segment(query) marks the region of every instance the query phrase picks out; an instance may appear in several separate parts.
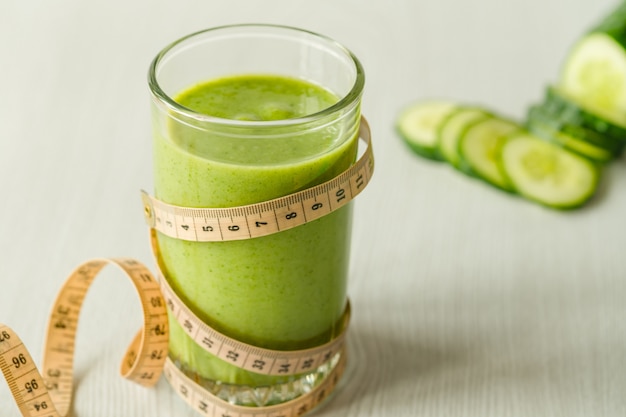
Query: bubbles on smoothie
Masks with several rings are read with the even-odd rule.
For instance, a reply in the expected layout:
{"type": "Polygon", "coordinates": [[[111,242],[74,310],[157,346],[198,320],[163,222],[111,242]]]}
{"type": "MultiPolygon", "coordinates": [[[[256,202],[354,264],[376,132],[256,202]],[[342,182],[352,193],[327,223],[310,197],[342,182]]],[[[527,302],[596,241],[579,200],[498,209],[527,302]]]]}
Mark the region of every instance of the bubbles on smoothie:
{"type": "Polygon", "coordinates": [[[281,120],[294,118],[299,116],[295,110],[293,106],[288,103],[283,103],[275,101],[270,101],[262,104],[262,105],[259,109],[259,114],[262,120],[281,120]]]}
{"type": "Polygon", "coordinates": [[[318,96],[312,94],[304,96],[301,102],[301,111],[303,115],[310,115],[318,112],[330,107],[333,103],[318,96]]]}
{"type": "Polygon", "coordinates": [[[265,120],[258,115],[253,113],[238,113],[240,114],[235,114],[232,118],[233,120],[246,121],[260,121],[265,120]]]}

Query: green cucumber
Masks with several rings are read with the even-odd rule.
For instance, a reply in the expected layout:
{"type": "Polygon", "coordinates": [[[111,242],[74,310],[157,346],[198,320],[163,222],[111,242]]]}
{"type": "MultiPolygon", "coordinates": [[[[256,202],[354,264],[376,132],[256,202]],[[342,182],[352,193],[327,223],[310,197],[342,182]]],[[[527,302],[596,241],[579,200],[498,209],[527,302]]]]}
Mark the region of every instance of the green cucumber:
{"type": "Polygon", "coordinates": [[[614,38],[603,33],[591,33],[583,38],[573,49],[565,63],[560,78],[559,88],[587,110],[621,127],[626,127],[626,51],[614,38]]]}
{"type": "Polygon", "coordinates": [[[461,158],[458,152],[458,143],[460,138],[469,127],[475,123],[490,116],[488,112],[482,109],[475,107],[461,107],[452,113],[443,121],[438,133],[438,147],[440,155],[455,168],[462,169],[461,158]]]}
{"type": "Polygon", "coordinates": [[[527,198],[549,207],[561,209],[569,209],[581,206],[593,196],[597,187],[599,176],[599,169],[593,162],[586,158],[552,143],[539,138],[528,132],[522,132],[511,135],[501,148],[500,157],[500,165],[518,193],[527,198]]]}
{"type": "Polygon", "coordinates": [[[592,129],[583,125],[576,124],[572,121],[567,120],[569,114],[561,114],[554,111],[554,106],[550,106],[545,104],[532,106],[528,109],[526,123],[528,127],[533,124],[547,125],[554,129],[564,132],[609,152],[615,157],[620,155],[626,145],[626,141],[617,139],[592,129]]]}
{"type": "Polygon", "coordinates": [[[607,119],[582,107],[579,103],[557,87],[547,87],[543,105],[548,113],[557,115],[562,122],[569,125],[573,125],[592,130],[623,146],[626,142],[626,128],[614,123],[607,119]]]}
{"type": "Polygon", "coordinates": [[[590,33],[604,33],[610,36],[623,46],[626,46],[626,2],[622,1],[618,6],[606,14],[595,27],[593,27],[590,33]]]}
{"type": "Polygon", "coordinates": [[[461,137],[459,141],[459,153],[462,159],[462,163],[466,163],[474,174],[499,188],[509,191],[513,191],[512,185],[504,174],[498,163],[500,149],[505,142],[507,137],[513,132],[522,128],[517,123],[494,116],[489,118],[484,119],[470,126],[461,137]]]}
{"type": "Polygon", "coordinates": [[[576,101],[585,109],[621,127],[626,127],[626,1],[622,3],[611,11],[591,30],[579,39],[568,53],[561,70],[559,86],[562,91],[576,101]]]}
{"type": "Polygon", "coordinates": [[[399,134],[412,150],[421,156],[435,160],[443,160],[438,150],[438,132],[442,122],[450,114],[457,109],[457,104],[446,101],[426,101],[415,103],[408,106],[401,111],[396,122],[396,128],[399,134]]]}
{"type": "Polygon", "coordinates": [[[532,133],[544,139],[552,141],[571,150],[598,162],[607,162],[611,160],[615,157],[615,153],[610,150],[603,147],[596,142],[602,142],[603,137],[596,133],[577,126],[563,125],[549,117],[540,106],[531,106],[528,113],[526,128],[532,133]]]}
{"type": "Polygon", "coordinates": [[[604,163],[613,159],[613,155],[608,151],[582,140],[571,134],[563,131],[560,131],[545,125],[531,124],[529,128],[529,131],[539,137],[553,142],[558,145],[568,149],[582,156],[597,162],[604,163]]]}

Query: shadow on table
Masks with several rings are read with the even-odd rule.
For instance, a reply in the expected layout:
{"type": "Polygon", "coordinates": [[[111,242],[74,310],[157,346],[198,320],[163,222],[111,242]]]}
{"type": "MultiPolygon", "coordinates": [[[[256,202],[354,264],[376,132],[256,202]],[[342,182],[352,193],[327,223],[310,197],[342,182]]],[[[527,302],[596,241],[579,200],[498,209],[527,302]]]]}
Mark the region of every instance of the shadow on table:
{"type": "Polygon", "coordinates": [[[355,408],[367,406],[362,400],[368,397],[378,395],[387,390],[395,390],[400,386],[407,386],[407,393],[413,392],[418,381],[437,376],[455,367],[464,367],[469,358],[461,348],[446,351],[436,347],[430,348],[426,346],[410,346],[407,339],[401,340],[390,331],[384,329],[368,330],[352,323],[348,337],[348,367],[330,402],[323,405],[315,415],[326,415],[325,412],[332,412],[341,415],[349,408],[354,412],[355,408]]]}
{"type": "Polygon", "coordinates": [[[354,322],[348,337],[348,367],[344,376],[331,400],[313,415],[335,416],[354,415],[394,415],[399,408],[406,412],[406,407],[418,404],[433,398],[446,398],[451,399],[458,395],[464,397],[474,389],[472,381],[467,380],[468,371],[484,364],[487,339],[464,345],[463,340],[452,341],[448,337],[446,345],[442,347],[441,340],[434,340],[432,335],[426,333],[404,337],[390,328],[367,329],[354,322]]]}

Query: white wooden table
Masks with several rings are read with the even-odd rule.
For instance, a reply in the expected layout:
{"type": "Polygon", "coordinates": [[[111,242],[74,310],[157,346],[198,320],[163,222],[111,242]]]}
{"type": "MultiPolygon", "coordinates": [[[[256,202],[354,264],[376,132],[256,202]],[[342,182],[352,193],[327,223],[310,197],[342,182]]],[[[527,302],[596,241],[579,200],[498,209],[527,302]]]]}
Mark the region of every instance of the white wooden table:
{"type": "MultiPolygon", "coordinates": [[[[439,164],[414,157],[395,135],[392,123],[400,107],[414,100],[437,97],[484,105],[518,119],[529,104],[540,99],[545,84],[554,81],[568,46],[615,3],[608,0],[392,0],[321,0],[308,2],[289,0],[0,0],[0,321],[17,330],[36,358],[40,358],[48,311],[63,280],[75,266],[92,257],[131,256],[152,265],[138,190],[152,187],[147,67],[156,52],[170,41],[193,31],[228,23],[257,22],[288,24],[324,33],[349,46],[361,60],[368,75],[363,110],[372,127],[377,166],[372,184],[356,201],[350,292],[354,313],[350,335],[352,363],[344,385],[318,416],[499,416],[626,416],[626,160],[615,161],[606,169],[600,194],[586,209],[557,213],[495,190],[439,164]]],[[[76,361],[77,383],[74,416],[192,417],[196,415],[162,380],[156,389],[142,389],[118,378],[117,367],[125,346],[140,325],[139,308],[129,284],[113,270],[95,282],[80,323],[76,361]]],[[[7,387],[0,383],[0,417],[18,417],[7,387]]]]}

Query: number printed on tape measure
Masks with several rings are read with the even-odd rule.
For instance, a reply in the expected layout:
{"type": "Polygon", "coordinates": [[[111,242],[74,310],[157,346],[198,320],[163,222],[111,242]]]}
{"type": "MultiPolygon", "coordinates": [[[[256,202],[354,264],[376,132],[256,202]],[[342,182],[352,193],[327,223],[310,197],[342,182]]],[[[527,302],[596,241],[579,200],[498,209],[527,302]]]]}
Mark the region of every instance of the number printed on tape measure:
{"type": "MultiPolygon", "coordinates": [[[[335,355],[344,348],[346,331],[348,327],[350,316],[350,306],[348,302],[340,327],[340,333],[328,343],[313,348],[291,351],[279,351],[261,348],[235,340],[215,330],[205,323],[188,308],[171,287],[159,268],[157,271],[166,303],[173,317],[196,343],[198,345],[208,352],[233,365],[245,370],[266,375],[292,375],[312,370],[326,363],[335,355]]],[[[152,233],[152,248],[156,250],[154,233],[152,233]]]]}
{"type": "Polygon", "coordinates": [[[85,295],[98,272],[108,263],[117,264],[131,279],[140,296],[144,319],[144,328],[136,334],[122,361],[121,372],[124,377],[145,386],[155,385],[163,371],[176,392],[200,414],[207,417],[298,417],[311,410],[333,391],[345,369],[346,357],[344,338],[349,316],[349,307],[346,311],[343,330],[340,336],[326,345],[306,350],[286,352],[268,350],[247,345],[220,334],[204,325],[175,295],[164,279],[160,285],[145,267],[134,259],[96,259],[82,265],[71,274],[58,295],[50,315],[44,351],[43,376],[39,371],[22,341],[9,327],[0,323],[0,367],[18,407],[24,417],[68,417],[73,391],[73,360],[77,323],[85,295]],[[292,400],[275,405],[255,407],[235,405],[206,390],[183,374],[168,358],[168,326],[166,306],[170,309],[196,341],[222,359],[254,372],[270,375],[289,375],[313,370],[325,363],[328,367],[325,378],[309,392],[292,400]]]}
{"type": "Polygon", "coordinates": [[[347,170],[331,180],[319,185],[293,194],[265,202],[232,208],[192,208],[175,206],[159,200],[145,192],[142,192],[146,222],[153,228],[170,237],[183,240],[203,242],[241,240],[264,236],[296,227],[320,218],[344,206],[354,199],[365,187],[369,182],[373,173],[374,163],[369,125],[362,118],[359,134],[360,138],[367,146],[359,160],[347,170]]]}
{"type": "Polygon", "coordinates": [[[47,416],[56,417],[54,405],[46,389],[44,382],[27,349],[17,335],[7,326],[0,324],[0,366],[18,407],[24,416],[47,416]]]}
{"type": "Polygon", "coordinates": [[[0,366],[23,417],[64,417],[69,414],[73,388],[73,360],[77,325],[81,308],[87,292],[97,274],[108,264],[113,264],[121,268],[131,280],[140,296],[144,319],[144,328],[140,330],[128,349],[122,362],[121,372],[124,377],[145,386],[152,386],[158,381],[164,366],[169,339],[167,328],[167,311],[158,283],[146,267],[137,261],[129,258],[97,259],[86,262],[73,271],[58,294],[49,318],[42,370],[40,373],[23,343],[9,327],[0,324],[0,366]]]}

